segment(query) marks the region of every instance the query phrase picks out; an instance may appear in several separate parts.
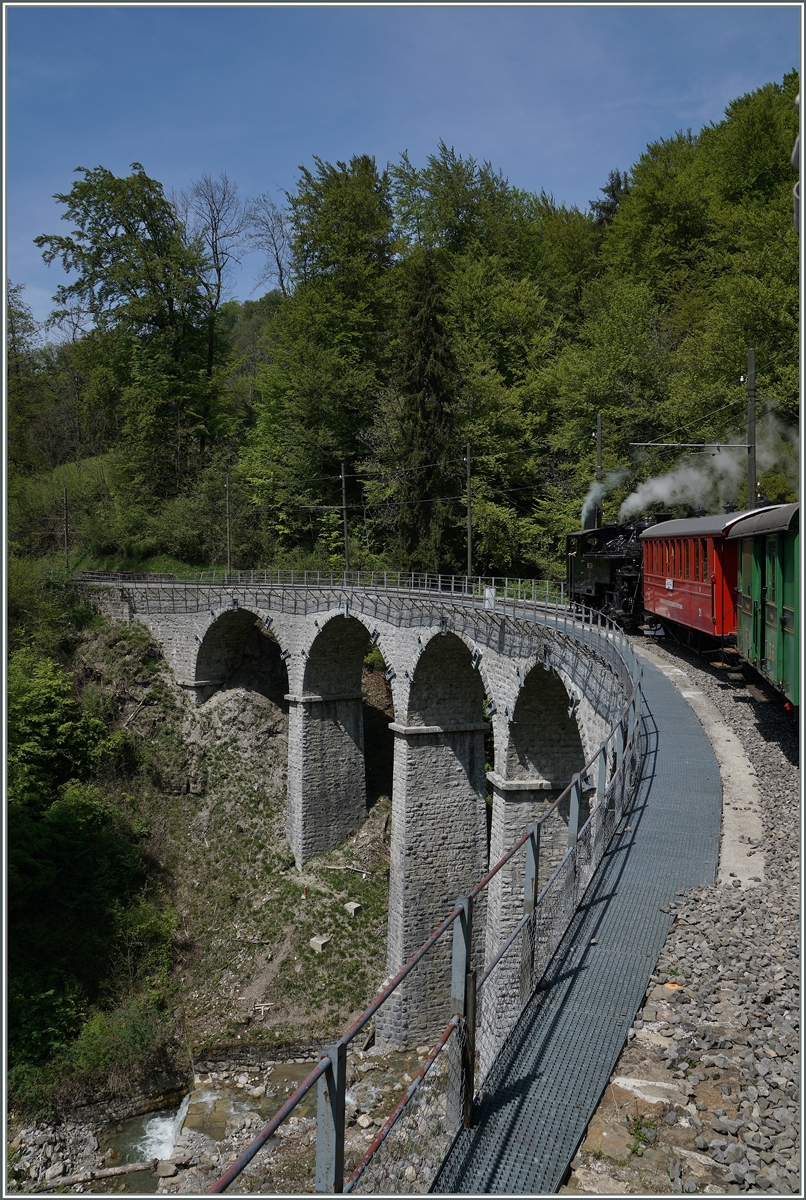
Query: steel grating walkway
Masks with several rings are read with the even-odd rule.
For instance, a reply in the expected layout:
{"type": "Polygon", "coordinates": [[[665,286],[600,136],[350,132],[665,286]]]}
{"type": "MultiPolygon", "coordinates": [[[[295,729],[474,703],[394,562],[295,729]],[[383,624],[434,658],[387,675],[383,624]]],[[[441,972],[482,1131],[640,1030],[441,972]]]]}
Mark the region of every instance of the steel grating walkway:
{"type": "Polygon", "coordinates": [[[660,911],[681,890],[715,881],[721,826],[721,786],[718,765],[700,721],[674,685],[644,660],[643,770],[640,786],[537,993],[506,1042],[477,1102],[472,1129],[461,1131],[430,1190],[442,1193],[509,1193],[548,1194],[556,1192],[611,1075],[667,935],[672,917],[660,911]]]}

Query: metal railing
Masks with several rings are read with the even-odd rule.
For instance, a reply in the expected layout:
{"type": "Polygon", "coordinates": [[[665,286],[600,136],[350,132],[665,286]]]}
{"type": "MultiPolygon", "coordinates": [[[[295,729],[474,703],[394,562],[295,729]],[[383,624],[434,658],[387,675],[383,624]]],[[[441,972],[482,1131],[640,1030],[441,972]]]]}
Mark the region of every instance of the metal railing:
{"type": "MultiPolygon", "coordinates": [[[[208,1191],[223,1193],[313,1087],[318,1086],[315,1187],[317,1192],[403,1193],[427,1191],[459,1129],[472,1123],[473,1100],[484,1087],[499,1053],[537,988],[601,860],[636,784],[640,762],[638,733],[641,711],[641,668],[621,630],[588,610],[563,608],[556,602],[555,622],[565,633],[596,650],[629,684],[629,696],[606,740],[539,819],[531,824],[481,880],[452,909],[421,947],[334,1045],[325,1047],[316,1067],[250,1145],[208,1191]],[[348,1046],[379,1010],[391,1000],[404,980],[415,978],[419,965],[450,930],[453,938],[449,1019],[411,1084],[345,1181],[345,1126],[348,1046]],[[480,971],[473,965],[473,913],[481,894],[496,881],[500,886],[506,867],[523,888],[523,913],[499,945],[485,950],[489,958],[480,971]],[[546,853],[548,832],[562,821],[566,847],[558,864],[546,853]],[[560,815],[567,805],[568,824],[560,815]]],[[[509,593],[517,608],[532,598],[509,593]]]]}
{"type": "Polygon", "coordinates": [[[80,571],[73,577],[78,583],[146,586],[155,585],[183,587],[204,586],[210,587],[335,588],[377,589],[459,596],[487,596],[509,600],[553,603],[565,601],[565,584],[514,577],[471,577],[447,574],[383,571],[330,572],[306,570],[256,569],[247,571],[200,570],[193,578],[182,578],[169,574],[102,571],[80,571]]]}

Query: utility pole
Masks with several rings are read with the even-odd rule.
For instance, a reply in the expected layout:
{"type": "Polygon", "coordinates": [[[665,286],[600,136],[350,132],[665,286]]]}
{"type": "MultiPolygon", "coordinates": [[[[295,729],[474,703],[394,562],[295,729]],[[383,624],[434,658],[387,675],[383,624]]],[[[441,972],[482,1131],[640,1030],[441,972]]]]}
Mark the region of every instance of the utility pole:
{"type": "Polygon", "coordinates": [[[349,555],[348,532],[346,488],[345,460],[341,459],[342,500],[343,523],[344,539],[345,572],[349,571],[349,555]]]}
{"type": "Polygon", "coordinates": [[[63,493],[63,519],[64,541],[65,569],[66,575],[69,574],[69,561],[68,538],[68,521],[67,498],[67,490],[65,486],[63,493]]]}
{"type": "Polygon", "coordinates": [[[471,455],[470,446],[469,442],[466,446],[467,507],[467,576],[469,581],[472,577],[472,518],[471,495],[471,455]]]}
{"type": "Polygon", "coordinates": [[[748,489],[748,508],[752,509],[756,507],[757,497],[756,462],[756,418],[755,411],[756,389],[756,377],[755,354],[754,349],[748,349],[747,386],[747,417],[748,489]]]}
{"type": "MultiPolygon", "coordinates": [[[[597,417],[596,437],[597,453],[596,482],[601,485],[603,481],[602,450],[602,414],[598,412],[597,417]]],[[[603,524],[603,515],[602,494],[600,489],[599,497],[596,502],[595,519],[595,528],[601,528],[603,524]]]]}
{"type": "Polygon", "coordinates": [[[226,516],[227,538],[227,580],[229,580],[231,573],[231,521],[230,498],[230,472],[228,468],[226,475],[226,516]]]}

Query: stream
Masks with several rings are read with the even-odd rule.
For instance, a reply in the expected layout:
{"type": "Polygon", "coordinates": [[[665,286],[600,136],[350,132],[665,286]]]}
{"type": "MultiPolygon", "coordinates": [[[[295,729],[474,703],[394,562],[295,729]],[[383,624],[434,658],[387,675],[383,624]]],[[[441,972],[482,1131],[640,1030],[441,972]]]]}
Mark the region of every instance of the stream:
{"type": "MultiPolygon", "coordinates": [[[[274,1063],[269,1069],[241,1073],[228,1071],[223,1079],[217,1072],[204,1072],[196,1077],[194,1090],[185,1096],[179,1108],[149,1113],[119,1121],[98,1136],[101,1153],[110,1152],[107,1165],[170,1159],[177,1148],[177,1142],[193,1143],[195,1151],[212,1153],[237,1127],[253,1128],[255,1136],[309,1073],[315,1064],[307,1060],[274,1063]],[[252,1084],[258,1082],[265,1094],[255,1096],[252,1084]]],[[[419,1064],[417,1054],[409,1052],[355,1062],[347,1093],[348,1107],[361,1111],[385,1112],[391,1110],[411,1076],[403,1075],[408,1071],[415,1072],[419,1064]]],[[[155,1194],[160,1180],[149,1172],[138,1172],[103,1181],[105,1193],[155,1194]]],[[[315,1117],[318,1091],[314,1088],[298,1105],[293,1115],[299,1117],[315,1117]]]]}

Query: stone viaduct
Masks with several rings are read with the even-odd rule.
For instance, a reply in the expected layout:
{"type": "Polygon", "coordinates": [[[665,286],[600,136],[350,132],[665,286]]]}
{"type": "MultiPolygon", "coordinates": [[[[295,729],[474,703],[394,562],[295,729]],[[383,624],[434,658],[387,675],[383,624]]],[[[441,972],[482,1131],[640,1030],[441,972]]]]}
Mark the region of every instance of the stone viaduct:
{"type": "MultiPolygon", "coordinates": [[[[570,617],[564,609],[449,593],[332,586],[134,584],[102,589],[101,605],[112,614],[143,623],[157,639],[180,684],[193,690],[200,706],[233,675],[254,639],[285,666],[289,707],[287,836],[298,866],[343,841],[364,821],[367,812],[361,682],[363,659],[371,645],[377,645],[387,666],[394,707],[394,749],[387,971],[394,975],[462,896],[595,756],[622,713],[633,683],[614,636],[570,617]],[[485,734],[492,728],[493,762],[485,764],[485,734]],[[488,844],[487,781],[492,789],[492,821],[488,844]]],[[[429,956],[429,979],[414,978],[377,1033],[390,1044],[414,1044],[444,1025],[450,993],[449,939],[443,939],[445,955],[429,956]]],[[[474,928],[489,957],[522,915],[523,896],[505,869],[492,883],[485,913],[478,912],[474,928]]],[[[561,820],[555,832],[554,862],[566,851],[561,820]]],[[[583,778],[583,801],[597,781],[583,778]]]]}

